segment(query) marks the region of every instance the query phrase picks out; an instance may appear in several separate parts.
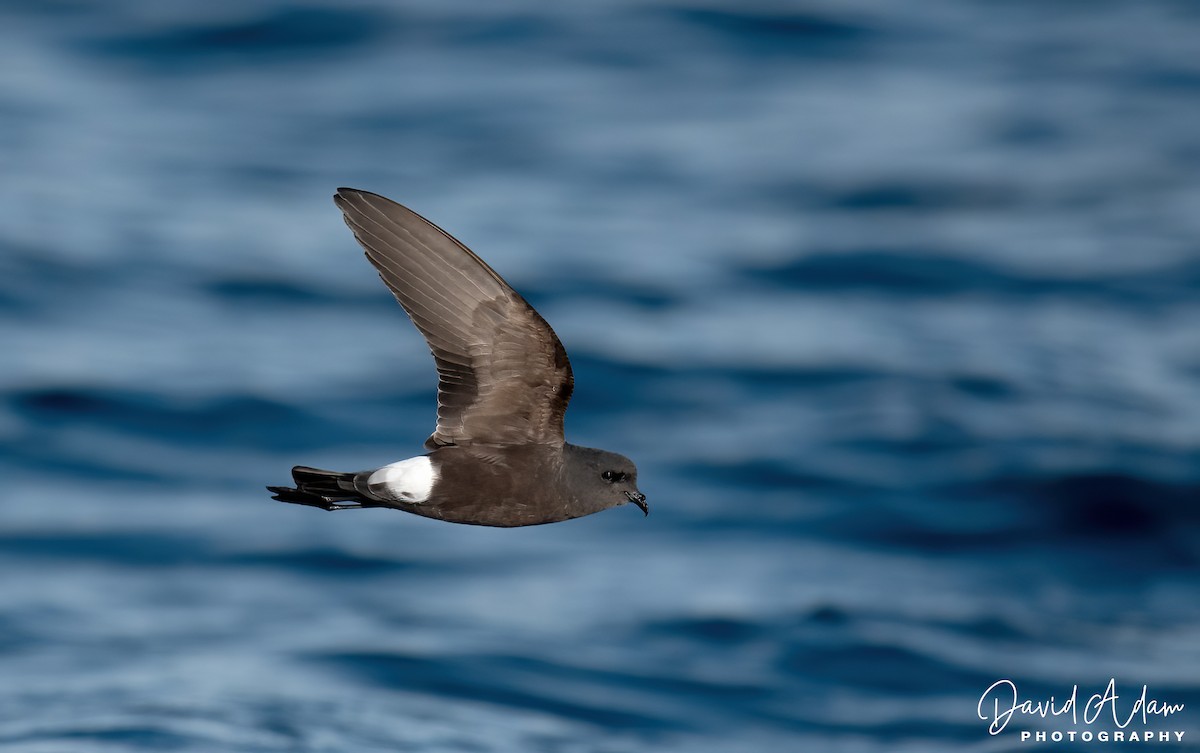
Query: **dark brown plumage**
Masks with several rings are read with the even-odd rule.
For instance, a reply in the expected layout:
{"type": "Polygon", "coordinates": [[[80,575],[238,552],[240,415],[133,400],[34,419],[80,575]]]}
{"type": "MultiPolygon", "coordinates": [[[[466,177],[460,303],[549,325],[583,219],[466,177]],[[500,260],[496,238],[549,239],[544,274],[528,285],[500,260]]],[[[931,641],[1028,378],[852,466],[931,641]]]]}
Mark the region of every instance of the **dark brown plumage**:
{"type": "Polygon", "coordinates": [[[573,389],[573,376],[567,355],[556,334],[539,314],[494,271],[460,242],[412,211],[379,195],[340,188],[334,201],[345,214],[346,221],[383,280],[427,340],[439,373],[437,429],[425,443],[428,449],[465,442],[490,444],[563,443],[563,417],[573,389]]]}
{"type": "Polygon", "coordinates": [[[565,349],[547,322],[491,268],[460,242],[412,211],[377,194],[342,187],[334,199],[371,263],[427,341],[439,374],[437,426],[424,444],[431,453],[370,471],[341,473],[298,466],[292,470],[296,488],[269,487],[278,500],[328,509],[385,506],[454,522],[501,526],[531,525],[577,517],[631,501],[646,511],[645,498],[636,488],[636,466],[622,455],[568,444],[564,439],[563,418],[573,390],[573,375],[565,349]]]}

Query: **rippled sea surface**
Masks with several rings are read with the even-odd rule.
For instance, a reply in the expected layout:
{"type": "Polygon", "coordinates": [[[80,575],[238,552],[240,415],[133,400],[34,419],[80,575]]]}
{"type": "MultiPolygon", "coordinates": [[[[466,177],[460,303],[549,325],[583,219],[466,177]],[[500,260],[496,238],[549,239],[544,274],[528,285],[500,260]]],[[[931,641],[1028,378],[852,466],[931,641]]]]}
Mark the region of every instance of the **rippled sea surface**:
{"type": "Polygon", "coordinates": [[[1148,727],[1187,732],[1182,743],[1099,746],[1100,750],[1195,750],[1200,737],[1200,18],[1192,2],[821,2],[339,3],[16,0],[0,8],[0,751],[449,751],[563,753],[1030,750],[1017,731],[1075,729],[1061,720],[1020,719],[994,738],[976,714],[982,692],[1007,677],[1032,699],[1094,693],[1116,678],[1123,716],[1141,690],[1186,709],[1148,727]],[[330,199],[341,184],[384,193],[431,217],[485,257],[553,323],[572,357],[578,387],[566,425],[572,440],[635,457],[652,515],[627,507],[563,524],[510,531],[453,526],[381,509],[333,514],[271,502],[262,486],[286,481],[292,463],[358,470],[417,454],[433,423],[435,372],[422,341],[363,259],[330,199]]]}

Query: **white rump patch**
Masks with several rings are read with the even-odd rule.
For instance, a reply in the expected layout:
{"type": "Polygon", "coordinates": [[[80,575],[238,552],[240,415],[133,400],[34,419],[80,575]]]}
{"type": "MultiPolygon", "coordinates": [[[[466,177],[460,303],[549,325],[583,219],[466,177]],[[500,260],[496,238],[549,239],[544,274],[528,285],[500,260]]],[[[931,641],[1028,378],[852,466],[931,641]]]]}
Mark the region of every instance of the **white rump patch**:
{"type": "Polygon", "coordinates": [[[438,476],[431,460],[426,456],[418,456],[387,465],[375,471],[368,479],[368,485],[372,492],[399,501],[418,504],[428,500],[438,476]]]}

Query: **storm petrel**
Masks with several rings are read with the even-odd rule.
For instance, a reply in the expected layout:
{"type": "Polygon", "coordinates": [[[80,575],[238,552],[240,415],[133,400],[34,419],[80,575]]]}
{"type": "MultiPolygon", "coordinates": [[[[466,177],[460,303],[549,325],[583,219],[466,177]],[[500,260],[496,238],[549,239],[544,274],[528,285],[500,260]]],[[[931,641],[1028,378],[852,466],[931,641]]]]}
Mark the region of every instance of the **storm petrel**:
{"type": "Polygon", "coordinates": [[[631,502],[648,514],[645,495],[638,490],[636,465],[621,454],[573,445],[564,440],[563,417],[573,390],[573,374],[564,348],[547,322],[485,262],[456,239],[416,213],[380,195],[341,187],[333,198],[366,255],[427,342],[439,374],[436,430],[424,443],[428,453],[362,472],[336,472],[301,466],[291,469],[295,487],[267,487],[276,500],[329,510],[386,507],[455,523],[505,527],[545,524],[579,517],[631,502]]]}

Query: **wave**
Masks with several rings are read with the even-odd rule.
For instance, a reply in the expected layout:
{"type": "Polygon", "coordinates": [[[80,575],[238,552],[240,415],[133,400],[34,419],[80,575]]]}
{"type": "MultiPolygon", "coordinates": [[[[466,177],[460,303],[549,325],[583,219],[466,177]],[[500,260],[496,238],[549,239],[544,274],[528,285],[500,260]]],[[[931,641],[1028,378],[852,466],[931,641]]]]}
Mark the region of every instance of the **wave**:
{"type": "Polygon", "coordinates": [[[960,257],[916,248],[888,248],[876,250],[858,250],[839,253],[813,253],[802,258],[771,266],[741,266],[741,273],[754,281],[776,287],[808,291],[858,291],[917,297],[938,297],[968,295],[984,295],[1025,300],[1029,299],[1082,300],[1105,304],[1157,308],[1163,305],[1193,301],[1195,290],[1200,289],[1200,261],[1189,260],[1148,269],[1105,273],[1021,271],[967,256],[960,257]]]}

